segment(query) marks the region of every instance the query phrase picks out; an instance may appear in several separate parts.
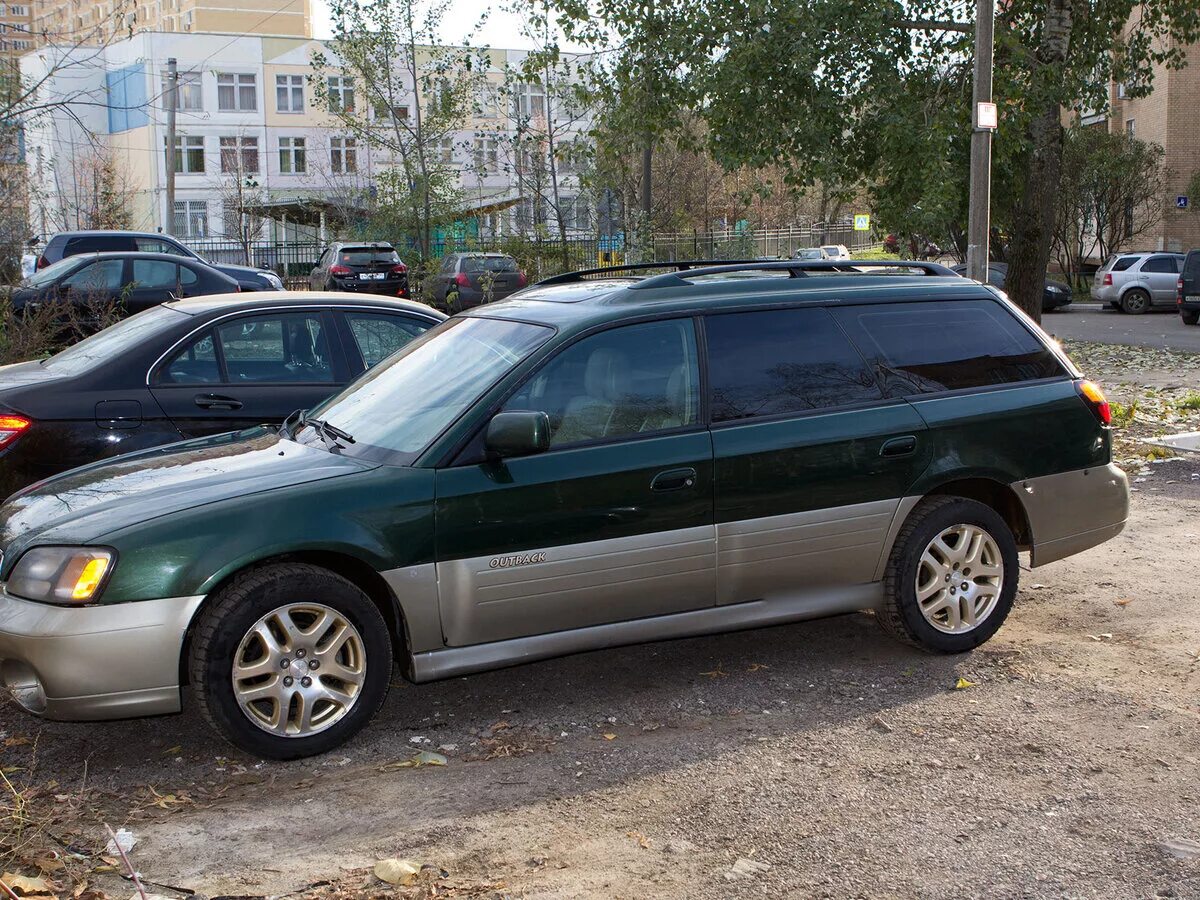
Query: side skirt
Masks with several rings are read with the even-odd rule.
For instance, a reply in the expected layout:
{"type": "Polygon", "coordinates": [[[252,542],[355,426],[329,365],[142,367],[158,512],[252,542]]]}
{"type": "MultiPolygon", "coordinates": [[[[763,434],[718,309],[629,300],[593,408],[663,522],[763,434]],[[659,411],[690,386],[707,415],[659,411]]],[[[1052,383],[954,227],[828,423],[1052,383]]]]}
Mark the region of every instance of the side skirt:
{"type": "Polygon", "coordinates": [[[766,600],[759,600],[640,619],[462,647],[453,647],[413,654],[412,677],[415,682],[429,681],[511,666],[586,651],[655,641],[762,627],[853,612],[878,606],[882,598],[882,583],[872,583],[822,589],[818,592],[799,592],[766,600]]]}

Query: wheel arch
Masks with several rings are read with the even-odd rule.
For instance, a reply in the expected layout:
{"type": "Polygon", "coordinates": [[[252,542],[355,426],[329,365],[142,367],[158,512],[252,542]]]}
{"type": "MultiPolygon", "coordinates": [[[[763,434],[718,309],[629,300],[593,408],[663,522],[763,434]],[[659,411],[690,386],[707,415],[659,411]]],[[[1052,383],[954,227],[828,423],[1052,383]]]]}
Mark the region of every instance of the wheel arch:
{"type": "Polygon", "coordinates": [[[179,663],[181,687],[189,682],[188,670],[195,630],[205,610],[220,591],[234,579],[248,572],[274,565],[305,563],[326,569],[346,579],[363,591],[379,610],[387,624],[395,659],[403,661],[403,671],[410,676],[412,653],[408,623],[398,598],[385,578],[367,562],[351,554],[330,550],[311,549],[282,553],[257,559],[221,573],[207,588],[205,599],[192,615],[182,643],[179,663]]]}

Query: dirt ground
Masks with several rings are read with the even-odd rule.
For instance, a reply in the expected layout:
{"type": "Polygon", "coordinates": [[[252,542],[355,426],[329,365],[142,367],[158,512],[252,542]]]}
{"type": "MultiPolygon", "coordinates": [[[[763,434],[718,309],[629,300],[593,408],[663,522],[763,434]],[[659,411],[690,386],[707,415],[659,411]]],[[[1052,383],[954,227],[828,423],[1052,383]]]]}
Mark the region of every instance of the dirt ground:
{"type": "Polygon", "coordinates": [[[988,645],[968,655],[940,659],[895,644],[865,615],[592,653],[429,685],[396,684],[377,720],[341,753],[297,763],[269,763],[239,755],[214,738],[193,710],[163,719],[80,725],[40,722],[7,705],[0,709],[0,766],[10,785],[8,837],[30,875],[38,861],[61,886],[83,883],[122,899],[134,893],[105,860],[102,822],[131,829],[139,839],[130,856],[152,892],[164,896],[395,895],[369,874],[378,860],[397,856],[430,866],[402,896],[543,897],[1200,898],[1200,457],[1139,464],[1130,525],[1120,537],[1085,554],[1022,574],[1020,595],[1008,623],[988,645]],[[446,756],[446,766],[400,767],[422,748],[446,756]]]}

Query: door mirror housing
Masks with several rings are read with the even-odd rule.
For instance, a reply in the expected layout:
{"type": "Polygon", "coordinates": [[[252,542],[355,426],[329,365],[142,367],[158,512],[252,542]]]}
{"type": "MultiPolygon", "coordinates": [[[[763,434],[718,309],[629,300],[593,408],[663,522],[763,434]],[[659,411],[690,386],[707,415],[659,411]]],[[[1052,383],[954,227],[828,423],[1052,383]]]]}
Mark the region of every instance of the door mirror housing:
{"type": "Polygon", "coordinates": [[[485,436],[485,447],[489,453],[502,457],[515,457],[543,452],[550,447],[550,424],[548,415],[542,411],[512,411],[497,413],[489,422],[485,436]]]}

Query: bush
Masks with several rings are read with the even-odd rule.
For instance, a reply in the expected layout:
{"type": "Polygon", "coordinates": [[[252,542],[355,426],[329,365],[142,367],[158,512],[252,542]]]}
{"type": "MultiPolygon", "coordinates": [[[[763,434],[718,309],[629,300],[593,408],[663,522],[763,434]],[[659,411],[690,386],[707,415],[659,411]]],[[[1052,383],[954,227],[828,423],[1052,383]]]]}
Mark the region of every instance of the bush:
{"type": "Polygon", "coordinates": [[[124,318],[123,306],[108,301],[90,300],[79,306],[63,301],[47,303],[18,312],[14,310],[9,302],[0,302],[0,365],[45,358],[124,318]]]}

